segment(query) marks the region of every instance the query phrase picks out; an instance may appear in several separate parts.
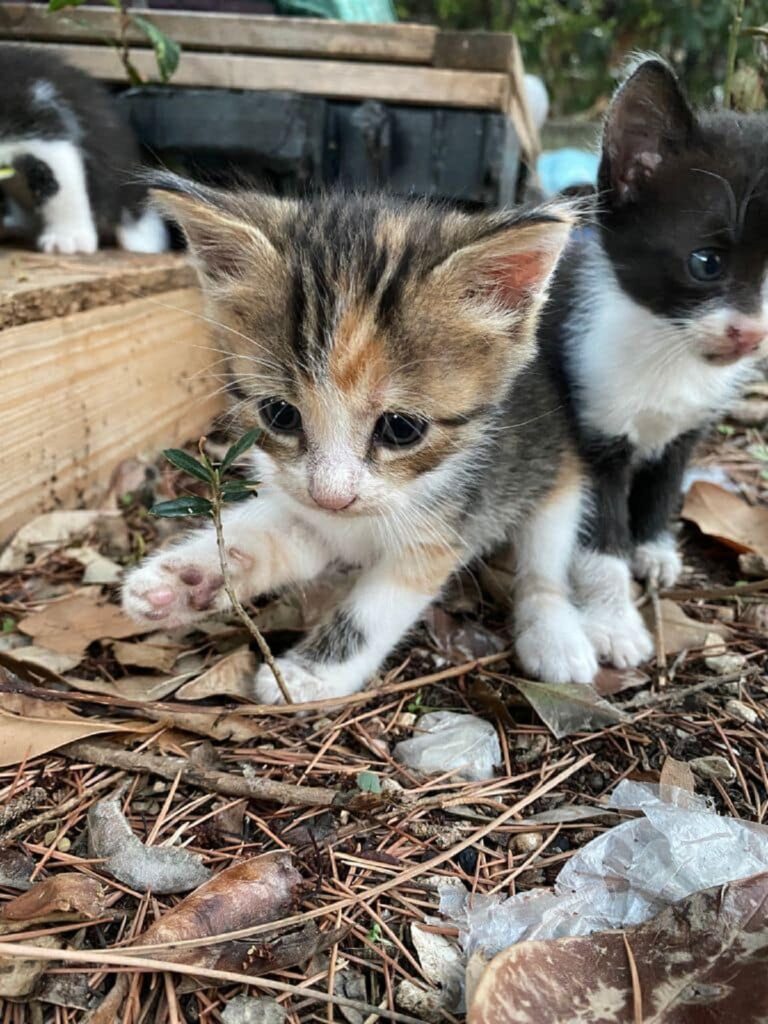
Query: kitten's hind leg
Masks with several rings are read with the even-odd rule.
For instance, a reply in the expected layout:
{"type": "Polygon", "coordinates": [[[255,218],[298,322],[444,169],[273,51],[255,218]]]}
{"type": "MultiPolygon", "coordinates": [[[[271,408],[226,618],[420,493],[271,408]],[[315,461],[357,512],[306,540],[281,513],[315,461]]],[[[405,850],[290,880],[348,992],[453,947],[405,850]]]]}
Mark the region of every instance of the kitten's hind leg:
{"type": "Polygon", "coordinates": [[[37,139],[24,142],[24,153],[46,165],[52,174],[52,184],[46,193],[39,196],[39,212],[43,222],[43,227],[37,241],[38,248],[47,253],[94,253],[98,247],[98,239],[87,190],[85,169],[81,153],[78,147],[68,140],[43,140],[37,139]]]}
{"type": "Polygon", "coordinates": [[[632,668],[649,658],[653,652],[653,642],[632,599],[630,570],[626,561],[620,557],[601,552],[579,548],[574,553],[571,575],[575,599],[581,611],[585,630],[597,653],[598,658],[619,668],[632,668]]]}
{"type": "Polygon", "coordinates": [[[568,572],[577,537],[582,508],[582,484],[580,472],[571,465],[565,465],[552,492],[520,528],[515,538],[517,565],[515,589],[515,609],[516,653],[525,671],[536,678],[555,683],[572,682],[589,684],[595,676],[598,666],[593,646],[583,629],[579,613],[570,600],[568,572]]]}

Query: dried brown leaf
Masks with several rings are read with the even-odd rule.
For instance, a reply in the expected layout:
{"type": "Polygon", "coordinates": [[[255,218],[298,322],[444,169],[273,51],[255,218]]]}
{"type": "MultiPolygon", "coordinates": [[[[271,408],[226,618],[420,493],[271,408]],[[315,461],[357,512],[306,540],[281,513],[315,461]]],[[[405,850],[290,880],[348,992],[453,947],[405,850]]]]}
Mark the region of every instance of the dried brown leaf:
{"type": "Polygon", "coordinates": [[[626,720],[625,713],[605,701],[591,687],[572,683],[551,684],[515,679],[513,683],[531,705],[537,714],[557,739],[582,731],[595,731],[626,720]]]}
{"type": "Polygon", "coordinates": [[[76,921],[92,920],[102,915],[106,908],[107,889],[95,878],[74,871],[55,875],[35,885],[30,889],[0,907],[0,934],[19,931],[22,926],[26,927],[45,922],[76,921]]]}
{"type": "MultiPolygon", "coordinates": [[[[661,621],[661,630],[666,655],[674,655],[685,650],[706,647],[708,634],[715,633],[724,638],[729,635],[726,627],[718,623],[704,623],[689,617],[677,603],[669,599],[664,599],[659,602],[661,621]]],[[[649,629],[654,632],[654,614],[651,606],[647,605],[643,610],[643,617],[649,629]]]]}
{"type": "Polygon", "coordinates": [[[84,719],[72,714],[63,702],[38,700],[26,694],[3,691],[2,696],[3,707],[0,711],[0,766],[16,764],[84,738],[110,732],[136,733],[146,727],[143,722],[132,726],[101,719],[84,719]]]}
{"type": "Polygon", "coordinates": [[[49,603],[45,607],[21,620],[17,625],[20,631],[34,638],[40,646],[62,653],[82,656],[89,644],[96,640],[119,639],[149,632],[147,626],[140,626],[124,614],[120,608],[105,601],[95,589],[84,588],[62,599],[49,603]]]}
{"type": "Polygon", "coordinates": [[[151,891],[158,894],[185,892],[195,888],[210,879],[210,872],[202,863],[200,856],[180,848],[147,846],[135,835],[121,810],[119,796],[115,795],[95,803],[88,812],[89,845],[92,855],[104,860],[103,869],[121,882],[140,892],[151,891]]]}
{"type": "Polygon", "coordinates": [[[683,518],[696,524],[702,532],[739,552],[749,552],[768,555],[768,507],[750,505],[741,497],[714,484],[698,481],[690,488],[681,514],[683,518]]]}
{"type": "Polygon", "coordinates": [[[189,678],[187,673],[167,676],[130,675],[117,679],[84,679],[77,677],[65,676],[64,680],[68,685],[77,690],[89,693],[95,693],[119,697],[126,700],[148,703],[161,700],[174,691],[189,678]]]}
{"type": "MultiPolygon", "coordinates": [[[[41,976],[50,965],[48,961],[43,961],[32,958],[6,957],[0,956],[0,998],[15,999],[23,999],[33,994],[41,976]]],[[[61,943],[56,936],[44,936],[35,940],[31,940],[29,944],[48,949],[59,947],[61,943]]]]}
{"type": "Polygon", "coordinates": [[[184,648],[167,633],[160,632],[152,634],[137,642],[129,642],[116,640],[112,645],[112,650],[115,657],[123,666],[134,668],[152,669],[159,672],[169,673],[184,648]]]}
{"type": "Polygon", "coordinates": [[[637,968],[644,1019],[659,1024],[702,1024],[703,1020],[725,1024],[762,1024],[768,1017],[768,874],[762,874],[694,894],[670,907],[649,922],[617,932],[596,933],[592,936],[517,943],[494,958],[484,971],[471,1002],[467,1024],[562,1024],[566,1021],[607,1024],[635,1024],[634,993],[625,937],[637,968]]]}
{"type": "Polygon", "coordinates": [[[68,544],[74,539],[90,533],[108,520],[112,520],[111,526],[125,532],[125,525],[119,512],[109,512],[90,510],[60,510],[46,513],[34,519],[19,530],[0,556],[0,572],[12,572],[21,569],[41,554],[52,552],[68,544]]]}
{"type": "Polygon", "coordinates": [[[247,645],[235,650],[218,661],[197,678],[188,682],[177,691],[177,699],[194,701],[209,697],[226,695],[253,698],[253,681],[257,666],[257,659],[247,645]]]}

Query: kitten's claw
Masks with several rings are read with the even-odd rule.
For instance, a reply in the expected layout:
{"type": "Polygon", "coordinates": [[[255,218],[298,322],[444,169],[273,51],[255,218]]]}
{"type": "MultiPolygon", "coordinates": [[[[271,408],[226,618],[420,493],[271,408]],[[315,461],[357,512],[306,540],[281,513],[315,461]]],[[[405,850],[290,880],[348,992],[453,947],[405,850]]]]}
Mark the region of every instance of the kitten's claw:
{"type": "Polygon", "coordinates": [[[665,588],[673,586],[682,572],[682,561],[678,553],[674,538],[668,533],[658,538],[640,545],[636,548],[633,559],[632,567],[634,575],[639,579],[647,582],[652,586],[665,588]]]}
{"type": "Polygon", "coordinates": [[[559,608],[540,617],[522,630],[516,639],[516,650],[518,658],[526,673],[545,682],[591,684],[597,672],[598,665],[594,650],[581,625],[575,609],[559,608]]]}
{"type": "Polygon", "coordinates": [[[84,253],[88,254],[95,253],[98,247],[98,241],[95,229],[91,226],[86,225],[70,228],[46,228],[39,237],[37,244],[39,249],[43,252],[51,254],[55,253],[68,254],[84,253]]]}
{"type": "Polygon", "coordinates": [[[645,661],[653,654],[654,646],[653,641],[636,608],[630,603],[623,608],[615,607],[590,607],[583,617],[585,630],[601,662],[608,663],[619,669],[632,668],[645,661]]]}
{"type": "Polygon", "coordinates": [[[223,578],[217,570],[207,570],[169,555],[149,560],[129,573],[124,583],[122,601],[125,612],[138,622],[162,623],[169,627],[188,624],[226,605],[222,588],[223,578]]]}

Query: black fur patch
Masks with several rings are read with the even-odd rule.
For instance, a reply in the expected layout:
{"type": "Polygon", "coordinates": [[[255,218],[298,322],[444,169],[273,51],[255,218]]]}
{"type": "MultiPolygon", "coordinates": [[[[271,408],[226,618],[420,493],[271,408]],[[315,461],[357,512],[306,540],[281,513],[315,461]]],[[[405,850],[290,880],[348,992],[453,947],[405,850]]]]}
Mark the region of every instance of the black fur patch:
{"type": "Polygon", "coordinates": [[[692,431],[679,437],[666,448],[658,460],[644,463],[635,470],[629,498],[629,512],[632,537],[635,543],[644,543],[657,538],[667,530],[672,518],[679,510],[683,475],[691,453],[700,435],[698,431],[692,431]]]}
{"type": "Polygon", "coordinates": [[[28,155],[23,155],[14,160],[13,166],[17,173],[24,178],[30,196],[35,205],[39,206],[58,192],[60,187],[55,175],[47,163],[35,157],[28,155]]]}
{"type": "Polygon", "coordinates": [[[315,628],[306,639],[296,649],[303,659],[319,663],[342,663],[347,661],[360,651],[366,641],[365,635],[355,621],[351,610],[342,607],[338,609],[328,621],[315,628]]]}

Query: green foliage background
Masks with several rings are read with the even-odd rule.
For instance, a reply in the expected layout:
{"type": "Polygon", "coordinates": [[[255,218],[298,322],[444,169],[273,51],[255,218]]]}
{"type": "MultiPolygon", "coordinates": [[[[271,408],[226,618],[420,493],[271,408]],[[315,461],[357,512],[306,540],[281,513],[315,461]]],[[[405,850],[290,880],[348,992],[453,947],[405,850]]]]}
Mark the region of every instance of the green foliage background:
{"type": "MultiPolygon", "coordinates": [[[[632,50],[654,50],[672,61],[696,101],[709,104],[717,98],[716,88],[724,82],[728,33],[734,15],[734,0],[546,0],[398,0],[397,8],[400,19],[433,22],[446,28],[515,31],[520,41],[527,70],[540,74],[548,85],[555,113],[572,113],[601,107],[611,92],[623,62],[632,50]]],[[[768,24],[768,0],[746,0],[744,27],[768,24]]],[[[766,55],[752,39],[743,35],[739,44],[739,57],[766,71],[766,55]]]]}

